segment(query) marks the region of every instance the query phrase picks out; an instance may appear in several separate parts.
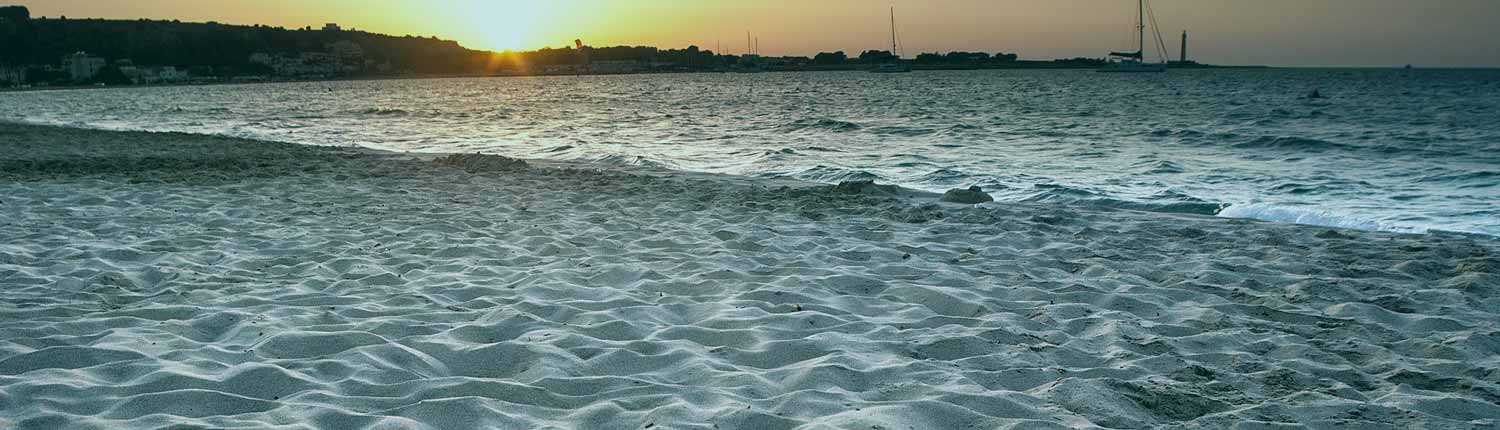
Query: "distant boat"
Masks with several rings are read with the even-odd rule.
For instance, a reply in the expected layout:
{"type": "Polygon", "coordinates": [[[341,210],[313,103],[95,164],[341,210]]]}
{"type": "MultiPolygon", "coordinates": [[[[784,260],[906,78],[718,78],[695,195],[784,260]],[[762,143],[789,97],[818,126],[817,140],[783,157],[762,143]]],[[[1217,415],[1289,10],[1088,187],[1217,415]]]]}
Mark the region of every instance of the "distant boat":
{"type": "Polygon", "coordinates": [[[749,73],[764,73],[768,71],[768,66],[761,62],[760,62],[758,57],[754,57],[746,59],[737,69],[733,69],[735,73],[740,73],[744,74],[749,73]]]}
{"type": "Polygon", "coordinates": [[[911,72],[910,66],[901,62],[901,56],[899,48],[898,37],[895,23],[894,8],[891,8],[890,23],[891,27],[892,47],[891,52],[896,58],[891,62],[880,64],[870,72],[874,73],[906,73],[911,72]]]}
{"type": "Polygon", "coordinates": [[[768,65],[764,62],[759,54],[758,43],[758,37],[752,38],[751,32],[746,32],[747,47],[746,54],[741,57],[739,67],[734,71],[737,73],[765,73],[768,69],[768,65]]]}
{"type": "MultiPolygon", "coordinates": [[[[1138,0],[1138,25],[1136,26],[1138,38],[1138,49],[1134,52],[1111,52],[1108,62],[1103,68],[1097,70],[1098,72],[1117,73],[1158,73],[1167,71],[1167,65],[1165,59],[1158,63],[1146,63],[1144,55],[1147,7],[1144,0],[1138,0]]],[[[1159,28],[1153,25],[1152,29],[1155,33],[1159,46],[1161,43],[1159,28]]],[[[1153,12],[1152,17],[1153,24],[1155,20],[1153,12]]]]}

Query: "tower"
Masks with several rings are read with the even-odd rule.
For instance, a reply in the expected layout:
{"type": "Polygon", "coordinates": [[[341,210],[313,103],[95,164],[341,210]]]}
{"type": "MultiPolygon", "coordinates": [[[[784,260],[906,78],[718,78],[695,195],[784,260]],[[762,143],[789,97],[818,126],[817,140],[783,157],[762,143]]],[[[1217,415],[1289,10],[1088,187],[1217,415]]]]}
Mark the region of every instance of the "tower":
{"type": "Polygon", "coordinates": [[[1188,34],[1185,29],[1182,34],[1181,43],[1180,59],[1179,63],[1187,63],[1187,50],[1188,34]]]}

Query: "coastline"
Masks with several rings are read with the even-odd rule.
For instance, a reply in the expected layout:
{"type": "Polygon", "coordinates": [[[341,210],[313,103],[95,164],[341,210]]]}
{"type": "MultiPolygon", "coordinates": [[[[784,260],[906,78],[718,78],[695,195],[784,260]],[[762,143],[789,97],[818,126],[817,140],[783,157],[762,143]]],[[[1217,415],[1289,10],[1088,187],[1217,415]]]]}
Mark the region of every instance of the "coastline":
{"type": "Polygon", "coordinates": [[[825,185],[622,166],[515,160],[492,156],[396,153],[170,133],[118,132],[0,124],[0,269],[8,291],[0,310],[0,427],[47,428],[265,427],[303,423],[345,427],[460,428],[508,427],[798,428],[827,427],[1222,428],[1241,423],[1294,427],[1445,428],[1494,426],[1500,418],[1500,293],[1500,245],[1489,239],[1354,231],[1191,215],[1009,203],[987,208],[937,202],[936,195],[866,184],[825,185]]]}
{"type": "MultiPolygon", "coordinates": [[[[734,73],[729,71],[648,71],[625,73],[521,73],[499,74],[471,74],[349,77],[316,79],[267,80],[236,82],[223,80],[208,82],[193,82],[158,84],[141,84],[121,86],[76,85],[23,88],[0,87],[0,93],[15,92],[59,90],[175,87],[293,83],[384,81],[440,79],[515,78],[542,77],[598,76],[699,74],[719,74],[734,73]]],[[[1034,65],[1000,66],[928,65],[913,65],[913,71],[1042,70],[1049,71],[1092,71],[1097,67],[1086,67],[1042,63],[1034,65]]],[[[833,67],[812,66],[793,68],[770,68],[764,73],[839,72],[867,72],[872,68],[861,66],[839,66],[833,67]]],[[[1182,70],[1274,70],[1280,68],[1271,66],[1246,66],[1195,65],[1171,67],[1182,70]]]]}

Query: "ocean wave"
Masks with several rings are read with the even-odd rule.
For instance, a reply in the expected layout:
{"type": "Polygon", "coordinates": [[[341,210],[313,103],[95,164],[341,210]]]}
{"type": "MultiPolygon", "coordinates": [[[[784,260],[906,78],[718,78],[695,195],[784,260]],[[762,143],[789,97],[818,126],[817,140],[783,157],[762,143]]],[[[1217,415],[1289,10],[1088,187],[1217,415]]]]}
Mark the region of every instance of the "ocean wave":
{"type": "Polygon", "coordinates": [[[818,146],[807,146],[807,147],[800,148],[805,151],[818,152],[845,152],[838,149],[818,146]]]}
{"type": "Polygon", "coordinates": [[[1262,136],[1249,141],[1232,144],[1231,147],[1243,149],[1270,149],[1300,151],[1319,152],[1334,149],[1346,149],[1348,145],[1317,139],[1298,137],[1284,137],[1262,136]]]}
{"type": "Polygon", "coordinates": [[[1020,200],[1026,202],[1055,202],[1059,200],[1070,202],[1080,199],[1093,199],[1101,197],[1102,194],[1080,188],[1076,188],[1058,184],[1038,184],[1033,186],[1035,192],[1020,200]]]}
{"type": "MultiPolygon", "coordinates": [[[[168,117],[181,117],[204,116],[220,118],[227,117],[231,117],[239,113],[229,107],[215,106],[200,108],[177,106],[173,106],[160,110],[158,113],[163,116],[168,117]]],[[[104,111],[100,114],[109,114],[111,111],[104,111]]]]}
{"type": "Polygon", "coordinates": [[[862,129],[860,125],[852,122],[823,118],[806,118],[796,120],[778,127],[777,130],[787,132],[823,131],[839,133],[846,132],[852,132],[862,129]]]}
{"type": "Polygon", "coordinates": [[[1205,201],[1172,191],[1166,191],[1150,197],[1147,201],[1130,200],[1112,197],[1100,192],[1056,184],[1039,184],[1034,186],[1031,192],[1012,196],[1017,201],[1031,203],[1042,203],[1068,206],[1107,209],[1121,209],[1148,212],[1205,215],[1210,216],[1218,214],[1226,205],[1221,203],[1205,201]]]}
{"type": "Polygon", "coordinates": [[[941,136],[948,136],[972,134],[976,131],[981,130],[981,127],[967,124],[956,124],[936,132],[934,135],[941,136]]]}
{"type": "MultiPolygon", "coordinates": [[[[1302,119],[1314,119],[1337,118],[1337,115],[1327,113],[1322,110],[1314,109],[1304,112],[1300,112],[1288,109],[1279,108],[1271,110],[1270,114],[1275,117],[1279,118],[1302,119]]],[[[1309,105],[1309,107],[1322,107],[1327,105],[1309,105]]]]}
{"type": "Polygon", "coordinates": [[[917,182],[923,183],[952,184],[969,178],[969,175],[956,170],[945,168],[941,168],[922,175],[917,178],[917,182]]]}
{"type": "Polygon", "coordinates": [[[411,114],[409,111],[397,108],[366,108],[349,111],[348,113],[360,116],[379,116],[383,117],[396,116],[407,116],[411,114]]]}
{"type": "Polygon", "coordinates": [[[595,163],[610,165],[642,166],[647,167],[677,170],[674,165],[653,160],[643,156],[612,154],[590,160],[595,163]]]}
{"type": "Polygon", "coordinates": [[[922,127],[894,126],[886,126],[871,129],[870,132],[878,136],[913,137],[920,137],[934,134],[938,130],[922,127]]]}
{"type": "Polygon", "coordinates": [[[1205,133],[1193,130],[1154,129],[1149,132],[1149,135],[1156,137],[1199,138],[1206,136],[1205,133]]]}
{"type": "Polygon", "coordinates": [[[1179,164],[1166,160],[1153,160],[1149,161],[1144,161],[1136,164],[1135,167],[1142,169],[1143,173],[1152,174],[1171,174],[1182,173],[1187,170],[1179,164]]]}
{"type": "Polygon", "coordinates": [[[884,181],[884,178],[876,174],[855,169],[850,169],[834,167],[822,165],[818,165],[802,171],[792,176],[796,179],[813,182],[834,184],[851,181],[884,181]]]}
{"type": "Polygon", "coordinates": [[[1426,176],[1418,179],[1419,182],[1440,183],[1459,183],[1458,187],[1463,188],[1486,188],[1500,185],[1500,171],[1488,170],[1479,170],[1481,171],[1461,172],[1451,172],[1426,176]],[[1477,183],[1466,183],[1468,182],[1479,182],[1477,183]]]}
{"type": "Polygon", "coordinates": [[[1245,204],[1241,205],[1230,205],[1216,215],[1226,218],[1250,219],[1271,222],[1309,225],[1359,230],[1422,234],[1428,232],[1429,228],[1364,219],[1350,215],[1337,213],[1324,209],[1265,204],[1245,204]]]}
{"type": "Polygon", "coordinates": [[[1337,185],[1306,184],[1300,183],[1285,183],[1271,187],[1271,190],[1290,195],[1315,195],[1343,191],[1348,189],[1337,185]]]}

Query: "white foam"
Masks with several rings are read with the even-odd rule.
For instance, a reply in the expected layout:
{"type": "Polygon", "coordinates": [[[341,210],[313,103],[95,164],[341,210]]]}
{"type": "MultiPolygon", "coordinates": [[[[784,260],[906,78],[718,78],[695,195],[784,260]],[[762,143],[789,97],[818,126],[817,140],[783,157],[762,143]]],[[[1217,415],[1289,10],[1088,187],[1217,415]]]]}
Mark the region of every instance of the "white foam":
{"type": "Polygon", "coordinates": [[[1217,215],[1226,218],[1252,219],[1278,223],[1286,223],[1382,232],[1425,234],[1429,229],[1425,227],[1370,220],[1320,209],[1266,204],[1229,205],[1217,215]]]}

